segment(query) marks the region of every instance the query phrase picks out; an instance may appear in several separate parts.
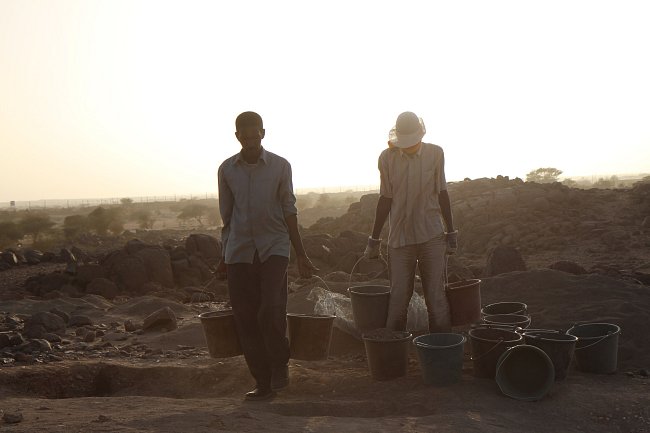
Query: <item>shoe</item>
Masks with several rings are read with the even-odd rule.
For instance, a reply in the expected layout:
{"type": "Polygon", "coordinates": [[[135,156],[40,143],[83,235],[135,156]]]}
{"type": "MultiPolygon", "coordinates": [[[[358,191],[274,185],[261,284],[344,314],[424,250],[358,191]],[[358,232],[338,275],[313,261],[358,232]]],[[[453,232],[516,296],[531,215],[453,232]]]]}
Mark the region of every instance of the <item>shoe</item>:
{"type": "Polygon", "coordinates": [[[283,367],[273,369],[271,379],[271,386],[272,390],[278,390],[286,388],[289,384],[289,374],[288,365],[283,367]]]}
{"type": "Polygon", "coordinates": [[[255,388],[254,390],[246,393],[245,396],[245,400],[250,401],[261,401],[268,400],[276,396],[272,389],[268,388],[255,388]]]}

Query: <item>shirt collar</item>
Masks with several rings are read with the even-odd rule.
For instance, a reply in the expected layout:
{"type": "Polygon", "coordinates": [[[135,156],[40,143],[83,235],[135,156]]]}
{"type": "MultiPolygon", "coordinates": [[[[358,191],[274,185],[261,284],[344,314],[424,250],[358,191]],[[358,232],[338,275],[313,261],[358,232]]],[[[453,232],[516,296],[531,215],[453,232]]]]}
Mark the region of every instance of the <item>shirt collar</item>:
{"type": "MultiPolygon", "coordinates": [[[[268,157],[267,152],[262,145],[260,156],[258,161],[263,161],[267,166],[268,162],[268,157]]],[[[234,163],[239,163],[237,162],[245,163],[247,163],[246,162],[242,155],[240,151],[236,156],[234,163]]]]}
{"type": "Polygon", "coordinates": [[[419,148],[417,152],[413,154],[409,154],[403,151],[403,149],[399,148],[399,150],[400,156],[405,157],[411,157],[418,156],[418,158],[421,154],[423,146],[424,143],[421,143],[419,148]]]}

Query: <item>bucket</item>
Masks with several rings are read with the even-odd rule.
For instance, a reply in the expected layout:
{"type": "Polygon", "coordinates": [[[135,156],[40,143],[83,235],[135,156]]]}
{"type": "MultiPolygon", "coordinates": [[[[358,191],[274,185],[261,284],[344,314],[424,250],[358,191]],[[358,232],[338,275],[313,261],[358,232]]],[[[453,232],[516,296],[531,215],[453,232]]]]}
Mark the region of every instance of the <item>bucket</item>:
{"type": "Polygon", "coordinates": [[[568,330],[566,334],[575,336],[578,338],[575,349],[575,355],[576,365],[579,370],[585,372],[603,374],[610,374],[615,372],[617,368],[617,362],[618,342],[620,331],[620,327],[614,324],[602,323],[590,323],[588,324],[577,324],[568,330]]]}
{"type": "Polygon", "coordinates": [[[405,331],[394,331],[384,328],[380,328],[363,335],[363,339],[370,372],[374,380],[387,380],[405,376],[408,369],[408,352],[412,334],[405,331]]]}
{"type": "Polygon", "coordinates": [[[328,358],[334,319],[336,316],[326,315],[316,315],[290,314],[287,314],[287,320],[290,346],[291,358],[302,360],[322,360],[328,358]]]}
{"type": "Polygon", "coordinates": [[[520,302],[497,302],[484,306],[481,310],[481,314],[484,316],[488,315],[501,314],[512,314],[527,315],[527,304],[520,302]]]}
{"type": "Polygon", "coordinates": [[[485,327],[479,327],[470,330],[469,333],[474,373],[475,377],[491,378],[495,377],[497,363],[500,356],[509,348],[521,344],[524,337],[516,332],[504,329],[485,327]]]}
{"type": "Polygon", "coordinates": [[[508,349],[499,358],[496,369],[496,381],[503,394],[512,398],[525,401],[536,401],[541,399],[550,389],[554,382],[555,374],[554,366],[548,355],[541,349],[535,346],[527,345],[520,345],[508,349]]]}
{"type": "Polygon", "coordinates": [[[212,311],[203,313],[199,315],[202,326],[211,358],[221,358],[237,356],[242,354],[242,351],[235,325],[234,316],[231,309],[222,311],[212,311]]]}
{"type": "Polygon", "coordinates": [[[481,318],[481,310],[480,279],[469,279],[447,284],[446,289],[446,294],[450,309],[452,326],[460,326],[478,322],[481,318]]]}
{"type": "Polygon", "coordinates": [[[424,383],[428,385],[446,385],[459,382],[461,377],[463,363],[464,345],[466,341],[466,337],[460,334],[450,333],[434,333],[420,336],[415,338],[413,342],[417,349],[417,353],[421,368],[424,383]]]}
{"type": "Polygon", "coordinates": [[[514,328],[518,327],[524,329],[530,326],[531,320],[530,316],[525,315],[511,314],[495,314],[493,315],[487,315],[482,318],[483,322],[487,324],[499,326],[513,327],[514,328]]]}
{"type": "Polygon", "coordinates": [[[558,331],[549,331],[536,330],[523,332],[525,344],[535,346],[543,350],[551,360],[554,366],[555,374],[555,380],[557,381],[565,379],[567,374],[568,369],[573,358],[577,337],[561,333],[558,331]]]}
{"type": "Polygon", "coordinates": [[[390,287],[381,285],[368,285],[366,286],[353,286],[348,289],[351,300],[353,316],[356,328],[362,333],[385,327],[388,313],[389,300],[390,294],[390,287]]]}

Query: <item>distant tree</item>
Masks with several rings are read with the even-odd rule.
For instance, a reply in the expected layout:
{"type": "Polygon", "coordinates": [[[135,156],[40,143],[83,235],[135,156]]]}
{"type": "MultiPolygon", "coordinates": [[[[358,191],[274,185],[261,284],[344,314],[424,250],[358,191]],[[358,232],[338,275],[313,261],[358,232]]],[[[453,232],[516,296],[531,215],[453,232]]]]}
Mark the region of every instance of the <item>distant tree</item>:
{"type": "Polygon", "coordinates": [[[133,203],[133,199],[129,198],[121,198],[120,201],[122,205],[127,206],[133,203]]]}
{"type": "Polygon", "coordinates": [[[137,211],[132,214],[132,219],[138,223],[138,227],[142,229],[150,229],[154,227],[155,219],[151,211],[147,209],[142,209],[137,211]]]}
{"type": "Polygon", "coordinates": [[[578,183],[574,180],[570,178],[565,178],[561,183],[566,186],[574,188],[578,186],[578,183]]]}
{"type": "Polygon", "coordinates": [[[120,209],[115,207],[111,208],[104,208],[100,206],[93,210],[87,217],[88,227],[93,230],[99,235],[103,236],[106,235],[109,230],[115,235],[120,234],[123,230],[123,222],[120,209]]]}
{"type": "Polygon", "coordinates": [[[87,230],[88,226],[86,217],[82,215],[71,215],[65,217],[63,223],[63,231],[65,238],[69,240],[73,239],[79,235],[87,230]]]}
{"type": "Polygon", "coordinates": [[[208,208],[204,205],[196,203],[192,203],[184,206],[179,214],[177,218],[183,221],[186,221],[192,219],[196,220],[200,226],[203,226],[202,218],[206,215],[208,208]]]}
{"type": "Polygon", "coordinates": [[[31,235],[34,242],[37,242],[40,235],[50,230],[55,224],[48,215],[37,213],[28,213],[21,219],[20,223],[23,233],[31,235]]]}
{"type": "Polygon", "coordinates": [[[24,235],[22,228],[19,224],[17,224],[12,221],[4,221],[0,223],[0,248],[4,248],[11,245],[12,246],[20,240],[24,235]]]}
{"type": "Polygon", "coordinates": [[[550,168],[539,168],[530,172],[526,176],[526,181],[530,182],[543,183],[550,183],[557,182],[559,177],[563,172],[556,168],[550,168]]]}
{"type": "Polygon", "coordinates": [[[618,177],[614,175],[608,178],[599,178],[593,185],[593,187],[598,188],[605,189],[612,188],[616,187],[618,181],[618,177]]]}

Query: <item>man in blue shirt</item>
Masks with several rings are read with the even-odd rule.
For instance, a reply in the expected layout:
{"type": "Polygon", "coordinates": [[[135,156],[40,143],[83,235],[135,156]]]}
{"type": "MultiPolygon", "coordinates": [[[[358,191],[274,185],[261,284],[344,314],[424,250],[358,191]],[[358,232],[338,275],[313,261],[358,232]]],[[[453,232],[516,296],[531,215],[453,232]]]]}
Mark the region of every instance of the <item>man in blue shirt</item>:
{"type": "Polygon", "coordinates": [[[218,171],[220,213],[223,221],[222,238],[223,258],[218,269],[227,273],[230,300],[241,345],[249,369],[256,382],[256,389],[246,394],[246,400],[264,400],[273,397],[275,390],[287,387],[289,380],[288,371],[289,345],[286,335],[287,272],[291,244],[296,252],[300,277],[309,278],[316,269],[307,256],[298,230],[296,200],[293,190],[291,167],[287,160],[264,149],[260,144],[265,135],[262,118],[255,112],[244,112],[237,117],[235,134],[242,147],[241,151],[223,162],[218,171]]]}

